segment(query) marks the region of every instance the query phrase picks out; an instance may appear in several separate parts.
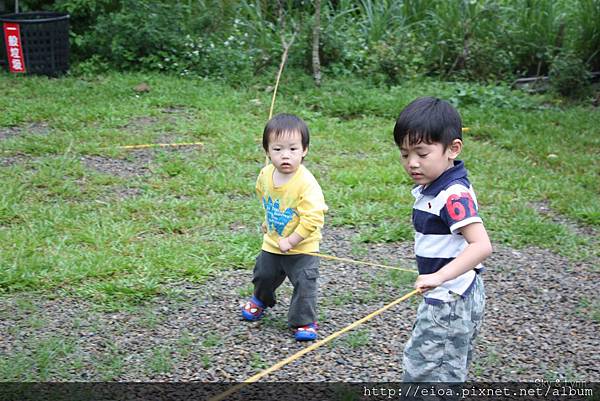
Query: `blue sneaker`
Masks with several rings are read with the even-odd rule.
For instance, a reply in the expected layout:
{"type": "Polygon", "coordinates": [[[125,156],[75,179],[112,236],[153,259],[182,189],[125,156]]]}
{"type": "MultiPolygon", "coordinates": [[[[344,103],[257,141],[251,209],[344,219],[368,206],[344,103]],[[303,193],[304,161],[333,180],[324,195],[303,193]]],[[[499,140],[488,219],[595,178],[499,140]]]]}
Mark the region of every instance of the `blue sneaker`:
{"type": "Polygon", "coordinates": [[[251,321],[255,321],[260,319],[263,317],[265,310],[265,305],[253,295],[252,298],[246,302],[242,309],[242,316],[244,320],[251,321]]]}
{"type": "Polygon", "coordinates": [[[317,332],[318,326],[316,322],[314,322],[304,326],[297,327],[294,334],[297,341],[312,341],[316,340],[318,336],[317,332]]]}

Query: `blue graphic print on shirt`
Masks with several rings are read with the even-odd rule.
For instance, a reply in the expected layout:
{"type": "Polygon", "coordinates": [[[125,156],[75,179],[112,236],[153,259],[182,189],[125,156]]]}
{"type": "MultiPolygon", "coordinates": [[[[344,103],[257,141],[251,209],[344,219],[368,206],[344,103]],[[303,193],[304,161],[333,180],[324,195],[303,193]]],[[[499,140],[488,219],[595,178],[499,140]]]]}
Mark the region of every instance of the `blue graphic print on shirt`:
{"type": "Polygon", "coordinates": [[[280,236],[283,235],[283,232],[286,226],[292,219],[294,214],[298,214],[293,209],[289,208],[282,212],[279,208],[280,204],[279,200],[273,201],[270,196],[267,201],[263,196],[263,205],[266,211],[266,217],[268,230],[275,229],[280,236]]]}

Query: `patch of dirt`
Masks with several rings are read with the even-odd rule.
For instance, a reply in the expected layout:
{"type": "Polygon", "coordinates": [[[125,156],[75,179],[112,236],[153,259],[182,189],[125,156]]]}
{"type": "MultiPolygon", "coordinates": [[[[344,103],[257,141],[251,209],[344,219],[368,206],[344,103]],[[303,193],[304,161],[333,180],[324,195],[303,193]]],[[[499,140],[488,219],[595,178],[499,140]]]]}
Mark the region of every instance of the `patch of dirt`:
{"type": "MultiPolygon", "coordinates": [[[[80,160],[89,168],[93,169],[102,173],[109,174],[124,178],[141,177],[151,174],[151,168],[152,164],[156,159],[158,152],[163,152],[181,155],[188,158],[196,154],[202,146],[178,146],[176,147],[152,147],[127,150],[126,158],[111,158],[103,156],[91,155],[82,156],[80,160]]],[[[181,143],[175,135],[165,134],[158,137],[155,143],[181,143]]]]}
{"type": "Polygon", "coordinates": [[[188,113],[189,111],[188,112],[189,109],[184,106],[170,106],[162,109],[161,112],[166,113],[173,114],[188,113]]]}
{"type": "Polygon", "coordinates": [[[162,115],[156,116],[142,116],[134,118],[120,128],[130,131],[143,131],[156,125],[166,122],[172,125],[176,125],[183,120],[187,120],[188,121],[194,119],[195,110],[190,109],[182,106],[172,106],[161,109],[160,111],[162,115]]]}
{"type": "Polygon", "coordinates": [[[172,106],[161,109],[160,111],[165,114],[169,115],[167,120],[174,123],[182,119],[186,120],[190,120],[194,119],[194,115],[198,112],[196,110],[188,108],[184,106],[172,106]]]}
{"type": "Polygon", "coordinates": [[[159,118],[151,116],[143,116],[134,118],[120,128],[126,129],[130,131],[140,131],[145,129],[150,126],[156,125],[160,122],[159,118]]]}
{"type": "Polygon", "coordinates": [[[148,155],[148,151],[131,152],[135,155],[132,160],[120,159],[115,159],[102,156],[91,156],[89,155],[81,157],[81,160],[87,168],[93,169],[99,172],[116,176],[123,178],[128,178],[145,176],[151,173],[149,166],[151,159],[148,155]]]}
{"type": "Polygon", "coordinates": [[[0,156],[0,167],[10,167],[15,165],[18,164],[26,162],[32,159],[30,156],[22,154],[15,154],[17,155],[5,156],[0,156]]]}
{"type": "Polygon", "coordinates": [[[593,238],[597,237],[597,230],[593,227],[580,224],[569,218],[556,212],[550,207],[550,203],[547,201],[538,202],[532,203],[532,207],[541,215],[550,218],[552,221],[569,228],[572,231],[580,235],[585,236],[589,236],[593,238]]]}
{"type": "MultiPolygon", "coordinates": [[[[286,316],[292,289],[287,280],[278,291],[278,304],[259,322],[245,322],[240,319],[240,306],[251,293],[252,265],[245,270],[224,270],[200,284],[183,281],[166,284],[167,294],[133,311],[100,312],[84,299],[65,297],[50,299],[26,293],[0,297],[0,357],[33,355],[32,340],[55,337],[75,343],[77,369],[66,369],[60,377],[51,372],[47,380],[103,381],[112,361],[120,362],[126,368],[112,371],[109,381],[162,381],[239,382],[308,346],[295,341],[287,326],[286,316]],[[166,372],[152,371],[151,366],[158,352],[163,352],[169,363],[166,372]]],[[[484,276],[487,298],[484,328],[478,340],[469,379],[477,381],[531,381],[540,379],[600,381],[600,323],[587,314],[581,305],[597,304],[600,291],[600,273],[597,259],[576,263],[545,250],[530,248],[519,250],[499,246],[487,262],[484,276]]],[[[321,347],[267,376],[266,381],[393,382],[402,379],[401,356],[415,318],[418,299],[412,299],[398,305],[329,344],[321,347]]],[[[408,292],[415,275],[362,265],[322,259],[321,265],[319,313],[320,337],[324,338],[408,292]]],[[[322,253],[406,267],[414,265],[412,243],[358,244],[361,257],[352,256],[357,247],[355,229],[325,229],[322,253]]]]}
{"type": "Polygon", "coordinates": [[[229,225],[229,228],[230,232],[243,232],[248,230],[248,225],[244,222],[234,222],[229,225]]]}
{"type": "Polygon", "coordinates": [[[139,196],[143,194],[142,190],[138,188],[134,188],[123,186],[111,186],[113,187],[106,188],[106,192],[97,200],[107,202],[113,202],[115,199],[119,201],[139,196]]]}
{"type": "Polygon", "coordinates": [[[51,129],[48,124],[44,122],[38,123],[31,123],[27,125],[23,126],[5,127],[0,127],[0,140],[8,139],[12,137],[24,135],[48,135],[51,129]]]}

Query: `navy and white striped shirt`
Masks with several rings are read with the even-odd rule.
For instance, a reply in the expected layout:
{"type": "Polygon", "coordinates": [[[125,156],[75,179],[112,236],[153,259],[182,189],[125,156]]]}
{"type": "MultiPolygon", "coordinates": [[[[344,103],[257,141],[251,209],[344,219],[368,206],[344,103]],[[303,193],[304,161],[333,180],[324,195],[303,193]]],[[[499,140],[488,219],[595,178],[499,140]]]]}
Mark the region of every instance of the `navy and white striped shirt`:
{"type": "MultiPolygon", "coordinates": [[[[435,273],[461,253],[468,244],[464,238],[458,230],[467,225],[482,221],[478,214],[477,200],[472,187],[467,178],[467,172],[462,161],[456,160],[453,167],[447,170],[428,186],[420,185],[411,190],[416,199],[413,208],[412,220],[415,230],[415,252],[419,274],[428,274],[435,273]]],[[[465,297],[474,283],[477,272],[483,268],[480,264],[475,268],[425,293],[425,302],[432,304],[456,300],[455,294],[465,297]]]]}

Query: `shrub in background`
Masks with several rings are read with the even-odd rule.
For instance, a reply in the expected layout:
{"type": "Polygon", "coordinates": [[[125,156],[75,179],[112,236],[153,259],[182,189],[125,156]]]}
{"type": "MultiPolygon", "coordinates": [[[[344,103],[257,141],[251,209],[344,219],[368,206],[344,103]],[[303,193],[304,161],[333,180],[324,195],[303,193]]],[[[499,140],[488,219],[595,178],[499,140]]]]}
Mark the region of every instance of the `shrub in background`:
{"type": "Polygon", "coordinates": [[[575,10],[570,26],[575,27],[575,33],[572,46],[579,57],[583,60],[591,67],[592,71],[600,71],[600,0],[580,0],[575,3],[575,10]]]}
{"type": "MultiPolygon", "coordinates": [[[[358,75],[375,82],[395,83],[419,75],[437,76],[446,79],[467,79],[481,81],[511,81],[516,77],[549,74],[565,82],[557,83],[565,93],[567,82],[582,76],[579,70],[587,65],[595,70],[600,69],[600,0],[444,0],[322,0],[320,61],[326,76],[358,75]]],[[[283,35],[289,39],[293,30],[299,33],[289,54],[288,67],[311,71],[312,30],[314,5],[310,0],[284,0],[280,2],[255,0],[22,0],[23,9],[52,9],[70,12],[71,18],[73,55],[81,71],[109,68],[159,70],[174,73],[226,78],[232,81],[243,82],[267,68],[277,68],[282,51],[278,4],[282,4],[286,26],[283,35]]]]}
{"type": "Polygon", "coordinates": [[[566,14],[567,8],[564,3],[553,0],[510,0],[505,18],[509,21],[513,21],[514,32],[511,36],[514,41],[513,49],[515,57],[516,74],[522,76],[538,76],[547,74],[553,58],[564,44],[566,31],[566,14]]]}
{"type": "Polygon", "coordinates": [[[578,97],[584,93],[589,84],[591,77],[588,67],[581,59],[577,57],[574,51],[566,50],[557,55],[553,61],[549,73],[551,87],[562,95],[569,97],[578,97]]]}
{"type": "Polygon", "coordinates": [[[397,84],[405,80],[414,78],[427,72],[426,66],[428,61],[423,56],[428,43],[421,40],[410,30],[406,30],[374,44],[368,58],[369,62],[365,68],[368,75],[380,74],[387,83],[393,84],[397,84]]]}
{"type": "Polygon", "coordinates": [[[86,60],[93,57],[98,59],[95,53],[85,50],[82,46],[85,37],[96,24],[99,17],[103,15],[109,15],[119,10],[122,5],[123,0],[59,0],[55,1],[47,0],[21,0],[20,5],[21,11],[40,11],[51,10],[69,13],[71,56],[74,62],[86,60]]]}
{"type": "Polygon", "coordinates": [[[177,70],[177,61],[172,59],[183,47],[183,37],[185,37],[185,28],[181,22],[185,13],[184,8],[178,5],[169,5],[141,0],[127,0],[118,11],[98,16],[97,22],[90,31],[82,36],[81,47],[86,54],[93,54],[115,66],[120,69],[158,69],[177,70]],[[167,68],[160,68],[165,64],[169,64],[167,68]]]}
{"type": "Polygon", "coordinates": [[[506,13],[505,6],[496,1],[489,0],[483,1],[450,0],[442,2],[433,2],[426,13],[419,13],[425,17],[417,23],[419,35],[428,45],[424,48],[424,57],[429,71],[446,77],[456,75],[475,79],[500,78],[510,76],[514,65],[512,61],[514,57],[510,51],[511,30],[508,21],[503,17],[506,13]]]}
{"type": "MultiPolygon", "coordinates": [[[[186,35],[183,39],[183,48],[176,54],[171,55],[177,64],[175,71],[183,75],[209,76],[228,79],[233,82],[245,82],[255,74],[255,69],[264,55],[261,49],[253,46],[251,38],[236,19],[227,33],[227,37],[223,38],[218,34],[208,35],[186,35]]],[[[160,68],[168,70],[168,66],[162,62],[160,68]]]]}

